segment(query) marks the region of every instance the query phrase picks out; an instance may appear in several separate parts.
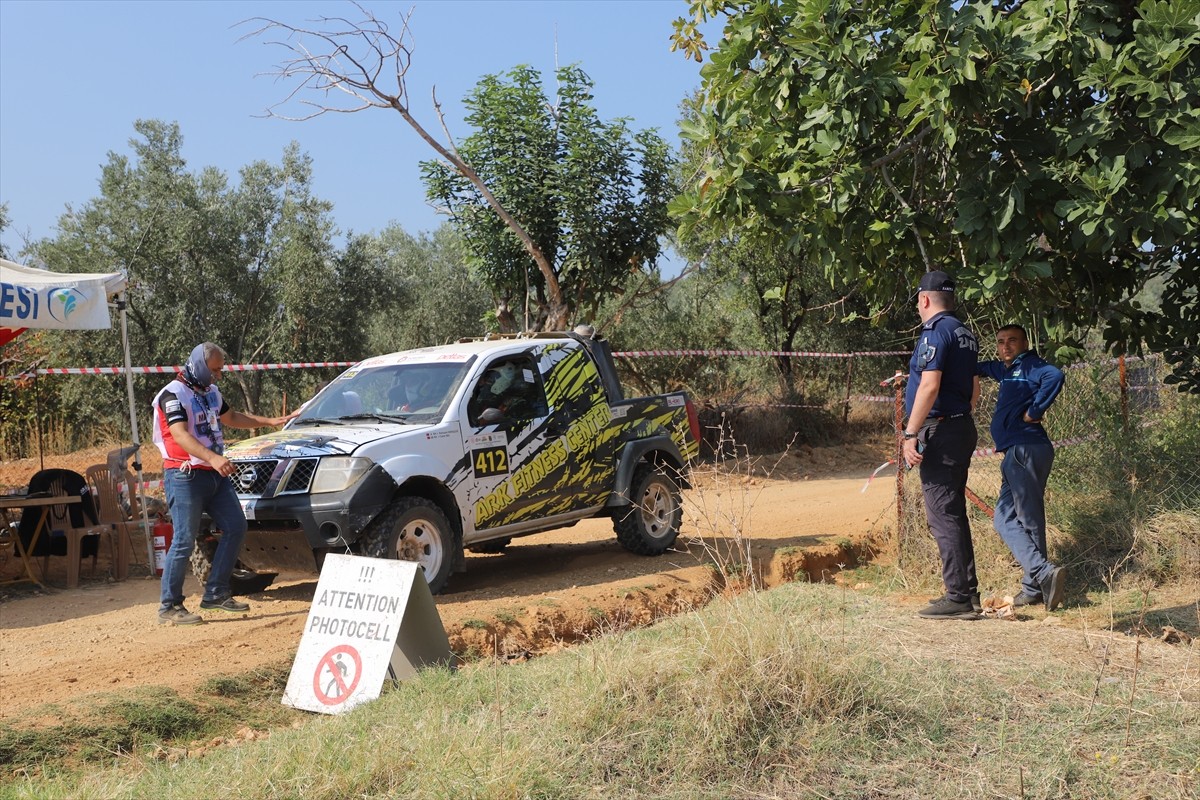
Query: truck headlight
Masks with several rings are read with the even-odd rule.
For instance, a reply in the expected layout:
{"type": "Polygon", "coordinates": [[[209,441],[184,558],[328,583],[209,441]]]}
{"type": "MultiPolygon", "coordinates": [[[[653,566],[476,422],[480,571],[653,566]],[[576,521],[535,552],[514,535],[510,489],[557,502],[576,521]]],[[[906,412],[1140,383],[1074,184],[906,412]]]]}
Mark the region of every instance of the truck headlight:
{"type": "Polygon", "coordinates": [[[312,483],[311,494],[342,491],[355,483],[374,466],[373,461],[367,458],[338,456],[321,458],[312,483]]]}

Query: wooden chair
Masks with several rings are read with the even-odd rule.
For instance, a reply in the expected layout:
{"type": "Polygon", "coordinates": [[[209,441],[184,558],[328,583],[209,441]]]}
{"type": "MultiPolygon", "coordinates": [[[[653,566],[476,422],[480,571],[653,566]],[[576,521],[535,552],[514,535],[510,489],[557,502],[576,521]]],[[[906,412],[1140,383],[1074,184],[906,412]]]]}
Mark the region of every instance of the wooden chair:
{"type": "MultiPolygon", "coordinates": [[[[79,582],[80,564],[85,552],[92,556],[92,575],[95,571],[101,538],[108,537],[110,552],[116,564],[117,553],[111,527],[97,525],[97,515],[92,493],[83,476],[70,470],[50,469],[33,474],[29,484],[29,492],[46,492],[50,495],[65,497],[78,494],[81,503],[50,506],[46,519],[45,528],[30,556],[43,556],[42,573],[44,577],[48,572],[50,555],[65,556],[67,561],[67,589],[76,588],[79,582]],[[95,541],[85,548],[85,539],[96,537],[95,541]]],[[[37,532],[26,522],[24,513],[19,533],[27,547],[37,532]]],[[[40,515],[28,515],[34,519],[40,519],[40,515]]]]}
{"type": "Polygon", "coordinates": [[[123,580],[127,579],[130,557],[134,551],[131,528],[136,523],[127,516],[120,501],[119,483],[124,481],[128,487],[134,485],[127,474],[114,476],[108,465],[98,464],[86,467],[85,474],[95,499],[99,525],[108,527],[116,539],[116,547],[113,551],[112,567],[114,580],[123,580]]]}

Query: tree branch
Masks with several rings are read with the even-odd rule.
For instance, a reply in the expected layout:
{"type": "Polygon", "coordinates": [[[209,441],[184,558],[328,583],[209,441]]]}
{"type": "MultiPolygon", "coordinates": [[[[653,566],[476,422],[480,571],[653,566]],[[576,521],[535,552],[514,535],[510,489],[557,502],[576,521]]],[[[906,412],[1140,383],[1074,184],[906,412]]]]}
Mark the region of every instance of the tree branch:
{"type": "MultiPolygon", "coordinates": [[[[881,175],[885,183],[889,189],[905,209],[911,212],[912,209],[892,181],[885,166],[881,170],[881,175]]],[[[933,270],[933,266],[929,258],[918,230],[913,222],[910,226],[916,241],[927,271],[933,270]]]]}
{"type": "MultiPolygon", "coordinates": [[[[865,171],[870,172],[880,169],[915,147],[929,135],[933,132],[933,128],[927,125],[908,139],[902,142],[885,155],[868,164],[865,171]]],[[[831,182],[837,173],[832,173],[803,187],[781,191],[774,194],[783,195],[797,194],[831,182]]]]}

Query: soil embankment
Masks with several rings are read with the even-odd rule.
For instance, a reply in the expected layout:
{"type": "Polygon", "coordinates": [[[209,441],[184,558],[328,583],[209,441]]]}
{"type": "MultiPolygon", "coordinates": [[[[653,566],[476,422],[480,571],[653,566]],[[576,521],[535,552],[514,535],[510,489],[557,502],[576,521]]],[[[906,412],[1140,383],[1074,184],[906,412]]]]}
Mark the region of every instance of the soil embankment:
{"type": "MultiPolygon", "coordinates": [[[[602,631],[642,624],[704,604],[728,580],[745,580],[747,556],[765,586],[804,577],[820,581],[855,561],[858,543],[885,525],[892,498],[886,480],[861,493],[865,476],[886,457],[868,447],[802,449],[735,470],[704,470],[687,496],[684,533],[676,550],[655,558],[638,557],[620,547],[607,520],[589,520],[572,528],[515,540],[503,555],[469,555],[467,572],[453,576],[447,592],[436,597],[438,610],[456,653],[495,653],[512,659],[545,652],[602,631]]],[[[250,597],[252,612],[243,616],[209,614],[205,625],[178,628],[157,625],[158,581],[146,576],[144,543],[138,543],[142,565],[127,582],[87,581],[77,590],[34,591],[28,583],[0,587],[0,719],[21,716],[47,703],[67,705],[91,694],[158,684],[185,690],[217,675],[241,673],[291,660],[298,645],[316,583],[315,576],[284,574],[266,591],[250,597]]],[[[0,566],[0,579],[17,575],[20,565],[12,558],[0,566]]],[[[50,582],[63,585],[61,559],[51,559],[50,582]]],[[[198,607],[197,584],[190,577],[186,587],[193,610],[198,607]]]]}

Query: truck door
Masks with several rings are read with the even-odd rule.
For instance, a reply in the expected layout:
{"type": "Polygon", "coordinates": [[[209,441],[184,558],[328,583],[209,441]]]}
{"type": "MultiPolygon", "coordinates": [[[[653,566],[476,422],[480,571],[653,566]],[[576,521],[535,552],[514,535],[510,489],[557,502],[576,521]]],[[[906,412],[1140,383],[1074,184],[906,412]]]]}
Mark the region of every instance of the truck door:
{"type": "Polygon", "coordinates": [[[534,518],[544,518],[570,509],[573,498],[560,496],[567,489],[567,455],[564,443],[548,423],[550,414],[541,377],[532,356],[522,354],[497,358],[487,366],[470,392],[466,413],[461,423],[469,451],[473,501],[470,505],[476,530],[492,529],[534,518]]]}

